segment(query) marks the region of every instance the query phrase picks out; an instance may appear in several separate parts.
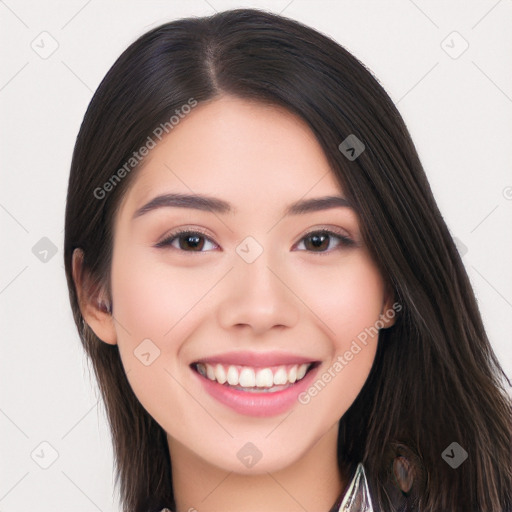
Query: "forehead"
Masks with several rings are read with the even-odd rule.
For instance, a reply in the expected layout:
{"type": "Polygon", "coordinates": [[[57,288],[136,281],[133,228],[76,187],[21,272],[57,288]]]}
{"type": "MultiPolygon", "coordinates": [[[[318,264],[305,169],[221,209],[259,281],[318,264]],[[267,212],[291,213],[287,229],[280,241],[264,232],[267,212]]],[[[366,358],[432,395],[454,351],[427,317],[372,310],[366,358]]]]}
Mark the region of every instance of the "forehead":
{"type": "Polygon", "coordinates": [[[123,202],[129,210],[133,211],[144,201],[161,192],[179,192],[208,194],[224,197],[235,205],[255,207],[257,203],[271,207],[288,203],[306,195],[340,194],[341,190],[322,149],[311,130],[302,119],[282,108],[228,96],[198,105],[176,125],[149,153],[138,172],[123,202]]]}

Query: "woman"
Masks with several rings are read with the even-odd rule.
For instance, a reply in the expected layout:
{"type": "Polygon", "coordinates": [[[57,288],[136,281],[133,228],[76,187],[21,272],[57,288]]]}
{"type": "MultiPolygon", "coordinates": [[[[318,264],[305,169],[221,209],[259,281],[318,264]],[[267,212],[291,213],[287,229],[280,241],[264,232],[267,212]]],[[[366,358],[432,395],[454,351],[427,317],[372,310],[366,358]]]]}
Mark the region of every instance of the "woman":
{"type": "Polygon", "coordinates": [[[65,267],[75,321],[98,378],[111,426],[124,508],[128,511],[192,510],[431,511],[500,511],[512,509],[511,406],[502,382],[505,377],[489,343],[465,269],[434,199],[408,131],[389,97],[363,65],[331,39],[291,19],[252,9],[238,9],[208,17],[173,21],[144,34],[119,57],[93,96],[77,138],[69,180],[65,232],[65,267]]]}

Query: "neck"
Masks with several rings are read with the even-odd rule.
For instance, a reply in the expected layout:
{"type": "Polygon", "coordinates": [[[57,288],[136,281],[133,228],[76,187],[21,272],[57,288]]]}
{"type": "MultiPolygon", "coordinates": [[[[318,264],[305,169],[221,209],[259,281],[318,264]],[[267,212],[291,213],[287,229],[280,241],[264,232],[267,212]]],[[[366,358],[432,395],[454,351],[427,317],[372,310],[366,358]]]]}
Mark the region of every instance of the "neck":
{"type": "Polygon", "coordinates": [[[278,471],[254,475],[239,474],[221,469],[208,463],[180,443],[168,436],[168,441],[172,464],[172,480],[177,512],[210,512],[222,510],[224,512],[276,512],[285,510],[289,512],[304,512],[304,510],[329,511],[347,484],[346,477],[340,473],[337,462],[337,444],[338,424],[336,424],[300,458],[290,465],[278,471]]]}

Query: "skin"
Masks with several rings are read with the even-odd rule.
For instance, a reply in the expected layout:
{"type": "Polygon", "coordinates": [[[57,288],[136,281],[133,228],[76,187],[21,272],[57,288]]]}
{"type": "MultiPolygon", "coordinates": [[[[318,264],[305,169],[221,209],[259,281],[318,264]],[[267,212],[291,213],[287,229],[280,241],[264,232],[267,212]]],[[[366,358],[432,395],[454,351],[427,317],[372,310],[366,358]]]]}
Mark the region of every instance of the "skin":
{"type": "MultiPolygon", "coordinates": [[[[143,406],[167,432],[178,511],[275,511],[329,510],[348,482],[336,463],[338,422],[362,388],[376,355],[377,337],[372,338],[308,404],[296,403],[290,411],[274,417],[258,418],[241,415],[207,395],[188,365],[198,359],[234,350],[285,351],[320,361],[319,377],[327,371],[364,329],[374,325],[393,303],[382,278],[361,239],[359,220],[352,208],[340,207],[283,218],[284,207],[297,200],[344,194],[312,132],[302,120],[285,110],[226,96],[198,105],[150,152],[123,199],[115,219],[111,285],[113,316],[98,306],[98,300],[108,300],[103,294],[80,305],[85,320],[103,342],[118,345],[130,384],[143,406]],[[133,219],[134,212],[158,194],[173,192],[202,194],[227,200],[236,209],[234,213],[215,213],[187,208],[163,207],[133,219]],[[201,253],[187,247],[186,240],[175,239],[172,247],[154,247],[178,227],[206,231],[201,253]],[[333,236],[322,251],[308,241],[307,232],[324,228],[337,229],[356,243],[349,247],[333,236]],[[263,247],[263,253],[250,265],[234,250],[249,235],[263,247]],[[236,454],[247,442],[255,444],[263,456],[251,469],[243,466],[236,454]],[[160,350],[159,356],[147,367],[133,353],[145,338],[160,350]]],[[[74,257],[75,276],[80,262],[74,257]]],[[[385,328],[394,321],[384,317],[385,328]]]]}

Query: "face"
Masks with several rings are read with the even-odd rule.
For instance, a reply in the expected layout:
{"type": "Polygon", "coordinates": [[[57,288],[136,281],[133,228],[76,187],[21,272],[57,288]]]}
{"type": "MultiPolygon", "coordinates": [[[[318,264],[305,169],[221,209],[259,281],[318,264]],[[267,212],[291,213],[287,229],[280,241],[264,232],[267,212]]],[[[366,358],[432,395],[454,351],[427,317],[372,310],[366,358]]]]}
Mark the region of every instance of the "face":
{"type": "Polygon", "coordinates": [[[277,471],[305,455],[326,432],[331,431],[359,393],[371,369],[377,346],[376,327],[387,327],[391,322],[384,313],[390,308],[383,281],[362,240],[358,218],[346,201],[319,145],[307,125],[288,111],[231,97],[226,97],[198,105],[150,152],[126,194],[115,219],[111,283],[114,322],[111,333],[100,338],[118,345],[129,382],[142,405],[168,434],[171,447],[174,442],[221,469],[242,473],[249,470],[244,458],[261,454],[261,459],[251,472],[277,471]],[[178,199],[178,194],[203,196],[213,203],[189,199],[178,199]],[[311,201],[324,197],[339,198],[321,202],[311,201]]]}

